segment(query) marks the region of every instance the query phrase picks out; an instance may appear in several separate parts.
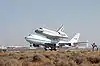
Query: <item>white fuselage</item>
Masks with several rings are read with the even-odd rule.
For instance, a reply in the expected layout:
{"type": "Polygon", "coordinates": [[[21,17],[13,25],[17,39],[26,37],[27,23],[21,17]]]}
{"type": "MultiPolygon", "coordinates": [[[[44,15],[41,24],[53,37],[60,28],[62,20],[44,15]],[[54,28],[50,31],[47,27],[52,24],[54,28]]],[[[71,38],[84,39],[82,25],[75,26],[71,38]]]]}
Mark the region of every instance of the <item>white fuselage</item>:
{"type": "Polygon", "coordinates": [[[43,45],[46,43],[56,43],[58,41],[51,40],[45,37],[37,35],[30,34],[29,36],[25,37],[25,40],[32,44],[43,45]]]}
{"type": "Polygon", "coordinates": [[[71,46],[75,46],[75,44],[73,44],[78,42],[79,35],[79,33],[77,38],[77,35],[69,41],[60,40],[56,40],[52,39],[54,40],[50,39],[49,39],[43,36],[39,35],[29,34],[26,38],[25,36],[26,42],[27,40],[30,44],[43,45],[46,43],[52,44],[56,44],[58,47],[58,45],[61,46],[59,45],[64,46],[68,46],[66,45],[71,46]]]}

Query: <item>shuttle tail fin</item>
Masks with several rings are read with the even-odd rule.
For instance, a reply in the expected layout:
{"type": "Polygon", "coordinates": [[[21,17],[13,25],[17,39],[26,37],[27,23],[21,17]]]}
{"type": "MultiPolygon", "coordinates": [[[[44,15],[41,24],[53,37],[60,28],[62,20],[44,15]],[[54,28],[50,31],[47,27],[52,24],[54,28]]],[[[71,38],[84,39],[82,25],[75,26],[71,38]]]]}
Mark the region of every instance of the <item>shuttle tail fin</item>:
{"type": "Polygon", "coordinates": [[[64,28],[63,29],[63,25],[61,25],[61,27],[56,31],[58,32],[62,32],[64,28]]]}
{"type": "Polygon", "coordinates": [[[64,29],[62,24],[61,26],[57,31],[58,33],[64,37],[67,37],[68,38],[67,34],[64,32],[63,31],[64,29]]]}
{"type": "Polygon", "coordinates": [[[61,26],[57,31],[59,34],[66,38],[68,38],[67,34],[64,32],[63,31],[64,29],[62,24],[61,26]]]}
{"type": "Polygon", "coordinates": [[[80,33],[77,33],[69,42],[73,43],[78,42],[80,35],[80,33]]]}

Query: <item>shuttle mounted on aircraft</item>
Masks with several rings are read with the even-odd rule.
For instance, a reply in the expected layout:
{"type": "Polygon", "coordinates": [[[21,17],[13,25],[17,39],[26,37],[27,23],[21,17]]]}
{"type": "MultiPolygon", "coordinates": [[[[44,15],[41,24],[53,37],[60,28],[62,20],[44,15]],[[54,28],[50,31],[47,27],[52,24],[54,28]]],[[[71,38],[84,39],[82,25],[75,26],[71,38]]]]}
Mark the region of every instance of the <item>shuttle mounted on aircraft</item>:
{"type": "Polygon", "coordinates": [[[47,50],[47,48],[51,48],[51,50],[56,50],[57,46],[58,47],[66,46],[64,47],[69,46],[74,47],[78,44],[83,43],[88,43],[86,42],[78,42],[79,36],[80,38],[80,33],[78,33],[69,41],[65,41],[62,39],[67,38],[69,37],[66,35],[67,34],[62,31],[63,29],[63,24],[57,31],[53,31],[48,29],[42,28],[36,29],[35,31],[38,35],[33,34],[29,34],[29,35],[25,37],[25,40],[29,42],[30,43],[30,47],[35,46],[33,47],[37,47],[44,46],[44,49],[47,50]]]}

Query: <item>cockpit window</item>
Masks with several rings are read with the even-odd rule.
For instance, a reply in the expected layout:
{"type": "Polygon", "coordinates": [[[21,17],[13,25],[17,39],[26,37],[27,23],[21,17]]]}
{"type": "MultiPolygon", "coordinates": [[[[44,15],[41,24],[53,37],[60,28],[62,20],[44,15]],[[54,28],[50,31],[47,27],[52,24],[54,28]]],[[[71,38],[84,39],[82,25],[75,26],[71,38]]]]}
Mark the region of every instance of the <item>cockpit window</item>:
{"type": "Polygon", "coordinates": [[[38,28],[41,29],[43,28],[38,28]]]}

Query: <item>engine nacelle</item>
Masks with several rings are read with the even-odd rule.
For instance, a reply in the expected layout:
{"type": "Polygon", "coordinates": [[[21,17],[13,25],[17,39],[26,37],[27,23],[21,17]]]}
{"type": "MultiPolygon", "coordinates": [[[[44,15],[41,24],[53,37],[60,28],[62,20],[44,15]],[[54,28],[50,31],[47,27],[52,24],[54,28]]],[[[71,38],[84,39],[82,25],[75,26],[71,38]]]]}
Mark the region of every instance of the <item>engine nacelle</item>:
{"type": "Polygon", "coordinates": [[[39,45],[33,44],[34,47],[39,47],[39,45]]]}
{"type": "Polygon", "coordinates": [[[72,46],[72,44],[71,43],[67,43],[67,45],[72,46]]]}

